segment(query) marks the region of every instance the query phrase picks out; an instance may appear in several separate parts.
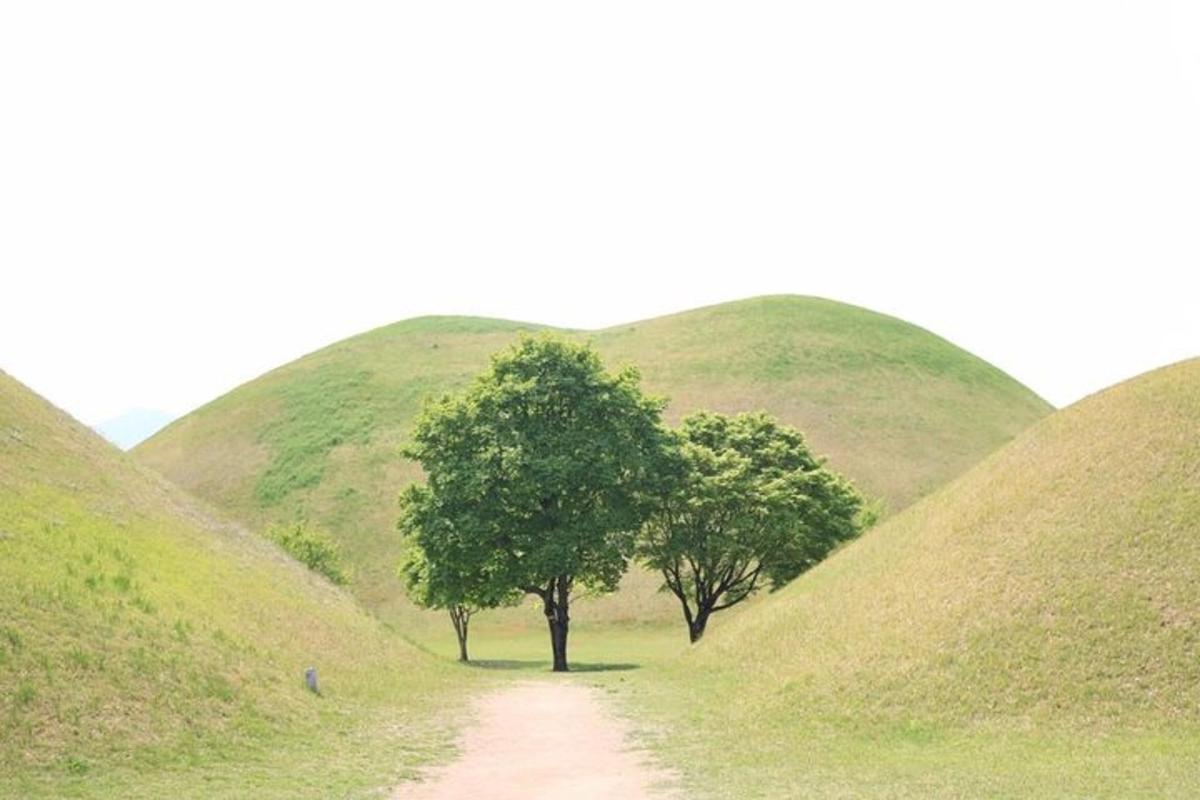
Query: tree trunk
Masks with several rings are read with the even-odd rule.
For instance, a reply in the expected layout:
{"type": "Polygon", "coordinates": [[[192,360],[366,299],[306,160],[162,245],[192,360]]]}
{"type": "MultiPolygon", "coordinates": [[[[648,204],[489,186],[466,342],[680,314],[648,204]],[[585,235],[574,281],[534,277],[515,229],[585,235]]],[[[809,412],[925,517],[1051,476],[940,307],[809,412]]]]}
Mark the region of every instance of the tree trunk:
{"type": "Polygon", "coordinates": [[[472,611],[461,605],[454,605],[448,610],[456,633],[459,647],[459,662],[469,662],[467,644],[469,620],[472,611]]]}
{"type": "Polygon", "coordinates": [[[699,641],[704,634],[709,617],[712,612],[710,608],[702,606],[696,613],[693,619],[689,620],[688,623],[690,642],[694,644],[699,641]]]}
{"type": "Polygon", "coordinates": [[[568,672],[567,647],[569,624],[569,594],[571,582],[570,576],[561,575],[552,580],[543,598],[545,615],[548,623],[551,641],[554,672],[568,672]]]}

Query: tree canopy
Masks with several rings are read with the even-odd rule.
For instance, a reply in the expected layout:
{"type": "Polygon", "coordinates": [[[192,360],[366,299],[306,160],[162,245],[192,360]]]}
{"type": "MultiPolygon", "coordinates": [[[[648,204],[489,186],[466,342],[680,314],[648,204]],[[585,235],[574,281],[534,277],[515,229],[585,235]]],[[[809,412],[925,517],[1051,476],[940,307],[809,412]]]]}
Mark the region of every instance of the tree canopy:
{"type": "Polygon", "coordinates": [[[493,358],[491,366],[461,394],[444,397],[424,409],[406,454],[423,465],[428,483],[410,494],[412,504],[423,504],[429,521],[412,527],[431,570],[465,568],[490,598],[515,590],[539,596],[549,625],[555,671],[566,670],[570,598],[573,589],[615,590],[633,549],[636,534],[651,509],[650,499],[661,474],[666,433],[659,421],[664,402],[642,394],[636,369],[608,373],[593,348],[554,337],[528,337],[493,358]]]}
{"type": "Polygon", "coordinates": [[[442,507],[440,500],[427,486],[409,485],[400,497],[401,514],[398,527],[407,538],[407,546],[398,570],[411,600],[422,608],[445,609],[449,613],[458,641],[461,661],[468,661],[468,636],[470,619],[478,611],[515,602],[521,594],[518,590],[494,579],[489,570],[495,567],[494,559],[479,547],[470,535],[455,527],[456,523],[468,520],[470,516],[455,514],[442,507]]]}
{"type": "Polygon", "coordinates": [[[799,431],[781,424],[764,413],[728,416],[703,411],[685,418],[673,437],[671,465],[655,509],[642,530],[638,546],[639,555],[648,566],[662,572],[666,588],[680,600],[692,642],[702,637],[711,614],[743,601],[764,585],[779,587],[824,558],[838,544],[858,534],[862,500],[853,487],[812,455],[799,431]]]}

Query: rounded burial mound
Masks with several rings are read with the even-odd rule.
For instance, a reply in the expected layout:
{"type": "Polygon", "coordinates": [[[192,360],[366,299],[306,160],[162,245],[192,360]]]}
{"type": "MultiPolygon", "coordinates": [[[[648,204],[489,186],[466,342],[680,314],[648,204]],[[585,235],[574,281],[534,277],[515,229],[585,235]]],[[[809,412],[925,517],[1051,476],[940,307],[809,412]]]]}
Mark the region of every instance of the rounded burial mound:
{"type": "MultiPolygon", "coordinates": [[[[647,390],[671,399],[670,420],[697,409],[724,411],[766,410],[804,431],[813,446],[870,495],[897,510],[953,478],[1052,410],[1044,401],[1000,371],[927,331],[896,319],[851,306],[813,298],[782,296],[736,302],[593,332],[567,332],[594,343],[610,366],[631,362],[641,369],[647,390]]],[[[139,460],[252,525],[302,516],[331,530],[357,567],[356,593],[384,613],[406,609],[393,573],[400,545],[394,532],[397,491],[417,473],[397,452],[424,400],[461,387],[486,366],[490,355],[537,326],[483,319],[440,317],[405,321],[346,340],[266,374],[172,424],[135,450],[139,460]]],[[[594,606],[601,619],[678,613],[671,603],[642,591],[633,599],[594,606]]]]}
{"type": "MultiPolygon", "coordinates": [[[[197,785],[169,781],[174,769],[228,763],[270,752],[278,770],[289,748],[302,747],[351,703],[368,719],[365,703],[377,685],[387,686],[394,699],[419,693],[435,672],[423,655],[393,639],[348,595],[317,578],[268,543],[210,515],[195,502],[0,371],[0,731],[0,783],[15,796],[77,796],[131,794],[192,796],[197,785]],[[307,666],[317,666],[328,692],[318,699],[305,689],[302,677],[307,666]]],[[[221,784],[221,770],[207,771],[199,787],[203,796],[239,796],[243,792],[221,784]]],[[[282,793],[304,796],[295,784],[282,793]]]]}
{"type": "Polygon", "coordinates": [[[806,718],[922,720],[971,723],[1003,719],[1101,729],[1200,723],[1200,359],[1147,374],[1094,396],[1043,421],[952,484],[865,535],[766,602],[713,631],[691,665],[736,675],[745,707],[806,718]]]}

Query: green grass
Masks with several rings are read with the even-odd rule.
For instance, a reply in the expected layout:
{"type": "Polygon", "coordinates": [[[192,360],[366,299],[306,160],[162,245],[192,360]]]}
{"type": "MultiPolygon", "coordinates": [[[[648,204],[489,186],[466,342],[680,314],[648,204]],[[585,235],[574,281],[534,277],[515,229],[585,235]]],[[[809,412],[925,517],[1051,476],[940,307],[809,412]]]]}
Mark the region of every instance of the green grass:
{"type": "Polygon", "coordinates": [[[589,673],[584,679],[609,691],[623,712],[643,721],[646,743],[661,761],[681,771],[687,796],[715,800],[750,800],[754,798],[1136,798],[1191,798],[1200,790],[1200,778],[1196,766],[1200,751],[1200,726],[1098,731],[1054,726],[1045,729],[1004,720],[958,724],[914,718],[888,722],[860,720],[853,715],[827,719],[783,706],[770,711],[742,709],[740,699],[748,695],[761,697],[762,689],[743,678],[703,676],[681,667],[654,667],[633,673],[589,673]]]}
{"type": "Polygon", "coordinates": [[[282,394],[283,412],[262,429],[261,438],[270,448],[273,458],[263,471],[254,490],[261,505],[270,506],[279,503],[292,492],[318,485],[323,477],[327,455],[339,445],[366,445],[375,423],[371,407],[365,396],[371,373],[339,365],[323,365],[312,379],[286,387],[282,394]]]}
{"type": "Polygon", "coordinates": [[[0,797],[96,797],[129,796],[314,798],[364,796],[450,751],[454,711],[484,679],[454,671],[381,627],[352,597],[313,575],[264,540],[223,522],[0,372],[0,797]],[[306,666],[318,667],[324,695],[315,697],[302,684],[306,666]]]}
{"type": "MultiPolygon", "coordinates": [[[[896,511],[958,475],[1052,410],[1044,401],[1000,371],[938,337],[903,321],[827,300],[782,295],[741,301],[598,331],[569,334],[593,341],[611,366],[629,362],[641,368],[648,391],[670,397],[669,419],[700,408],[722,411],[766,410],[805,431],[814,449],[855,480],[864,491],[896,511]]],[[[418,613],[406,602],[394,573],[399,547],[394,530],[398,490],[419,473],[397,453],[425,399],[462,387],[487,364],[488,356],[539,326],[485,319],[434,317],[403,321],[338,343],[264,375],[177,421],[134,451],[141,462],[258,530],[274,522],[308,519],[338,538],[357,578],[351,590],[377,614],[414,635],[440,630],[441,622],[418,613]]],[[[677,612],[672,598],[657,594],[651,576],[633,574],[620,595],[581,606],[579,613],[598,620],[673,619],[677,612]]]]}

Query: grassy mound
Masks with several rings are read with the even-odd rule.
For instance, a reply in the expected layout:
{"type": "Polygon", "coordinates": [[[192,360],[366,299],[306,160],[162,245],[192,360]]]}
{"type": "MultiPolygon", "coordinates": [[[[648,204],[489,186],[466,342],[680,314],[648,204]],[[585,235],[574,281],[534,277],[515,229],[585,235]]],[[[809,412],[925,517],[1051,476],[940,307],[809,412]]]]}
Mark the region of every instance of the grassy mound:
{"type": "MultiPolygon", "coordinates": [[[[869,494],[896,510],[954,477],[1051,411],[1049,405],[999,370],[920,328],[870,311],[820,299],[784,296],[736,302],[576,336],[593,341],[611,366],[630,362],[641,368],[647,390],[670,397],[669,419],[700,408],[722,411],[765,410],[804,430],[813,446],[869,494]]],[[[349,339],[275,370],[184,417],[136,449],[137,459],[253,526],[301,517],[327,527],[343,544],[358,573],[353,589],[367,604],[393,620],[409,616],[392,573],[397,556],[395,499],[400,487],[417,473],[396,452],[422,402],[434,395],[461,387],[487,364],[488,356],[535,326],[492,320],[438,317],[408,320],[349,339]]],[[[642,581],[635,589],[581,611],[583,619],[675,618],[677,611],[667,597],[654,595],[654,581],[642,581]]]]}
{"type": "Polygon", "coordinates": [[[297,565],[271,544],[223,521],[0,372],[0,730],[0,794],[7,796],[325,796],[394,779],[397,765],[414,764],[444,744],[444,734],[396,724],[433,701],[444,681],[443,668],[386,632],[351,597],[297,565]],[[317,666],[325,694],[319,698],[304,688],[303,671],[317,666]]]}
{"type": "Polygon", "coordinates": [[[1200,490],[1200,359],[1155,372],[1103,392],[1051,417],[944,489],[865,535],[770,599],[724,622],[693,654],[662,675],[644,701],[672,718],[688,709],[676,748],[686,762],[704,765],[704,776],[738,789],[724,797],[773,796],[771,786],[806,786],[814,796],[1195,796],[1200,787],[1200,490]]]}

